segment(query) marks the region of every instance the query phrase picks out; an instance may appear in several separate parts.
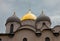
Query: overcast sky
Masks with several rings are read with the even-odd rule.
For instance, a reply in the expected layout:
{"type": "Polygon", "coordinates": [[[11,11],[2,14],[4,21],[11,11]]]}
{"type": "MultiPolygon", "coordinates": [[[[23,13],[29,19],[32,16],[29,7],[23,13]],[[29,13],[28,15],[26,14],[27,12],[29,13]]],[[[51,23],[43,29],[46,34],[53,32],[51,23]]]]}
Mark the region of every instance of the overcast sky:
{"type": "Polygon", "coordinates": [[[42,10],[44,10],[44,13],[51,18],[52,25],[50,26],[53,27],[56,25],[60,25],[60,0],[0,0],[0,32],[5,32],[6,28],[5,30],[6,26],[5,28],[5,23],[8,17],[13,15],[14,10],[15,11],[17,16],[20,18],[24,15],[25,15],[25,14],[29,9],[30,7],[32,11],[36,16],[40,15],[42,10]]]}

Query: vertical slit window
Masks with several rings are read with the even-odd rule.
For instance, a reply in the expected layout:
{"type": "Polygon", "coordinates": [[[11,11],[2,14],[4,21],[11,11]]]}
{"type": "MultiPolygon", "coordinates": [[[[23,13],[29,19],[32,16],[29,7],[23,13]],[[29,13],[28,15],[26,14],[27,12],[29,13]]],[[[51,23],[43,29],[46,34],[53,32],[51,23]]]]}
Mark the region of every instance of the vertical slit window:
{"type": "Polygon", "coordinates": [[[14,32],[13,31],[14,26],[15,25],[11,24],[10,29],[10,33],[14,32]]]}
{"type": "Polygon", "coordinates": [[[1,41],[2,41],[1,37],[0,40],[1,41]]]}
{"type": "Polygon", "coordinates": [[[27,38],[24,38],[23,41],[27,41],[27,38]]]}

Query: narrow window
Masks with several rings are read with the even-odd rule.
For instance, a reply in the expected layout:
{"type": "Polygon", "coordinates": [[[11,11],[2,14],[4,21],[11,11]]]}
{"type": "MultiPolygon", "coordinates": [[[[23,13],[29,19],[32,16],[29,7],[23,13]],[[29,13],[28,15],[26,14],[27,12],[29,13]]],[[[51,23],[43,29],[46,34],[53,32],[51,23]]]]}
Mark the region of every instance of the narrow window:
{"type": "Polygon", "coordinates": [[[0,40],[1,41],[2,41],[1,37],[0,40]]]}
{"type": "Polygon", "coordinates": [[[51,40],[47,37],[46,36],[45,41],[49,41],[51,40]]]}
{"type": "Polygon", "coordinates": [[[27,41],[27,38],[24,38],[23,41],[27,41]]]}
{"type": "Polygon", "coordinates": [[[10,33],[13,33],[13,29],[14,25],[12,24],[11,23],[10,29],[10,33]]]}
{"type": "Polygon", "coordinates": [[[43,24],[44,25],[45,25],[44,21],[43,24]]]}

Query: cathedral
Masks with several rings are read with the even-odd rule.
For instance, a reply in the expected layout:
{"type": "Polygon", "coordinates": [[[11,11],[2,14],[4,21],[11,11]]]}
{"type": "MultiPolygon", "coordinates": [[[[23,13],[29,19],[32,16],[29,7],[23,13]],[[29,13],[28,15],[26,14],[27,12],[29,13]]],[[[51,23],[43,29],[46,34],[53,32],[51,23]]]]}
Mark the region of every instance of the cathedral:
{"type": "Polygon", "coordinates": [[[33,14],[31,10],[29,10],[21,19],[16,16],[15,11],[14,14],[11,16],[7,18],[9,19],[7,19],[5,24],[6,28],[6,33],[0,33],[0,41],[60,41],[60,25],[57,25],[52,28],[51,27],[51,23],[52,25],[51,20],[47,15],[46,16],[42,10],[41,14],[37,17],[33,14]]]}

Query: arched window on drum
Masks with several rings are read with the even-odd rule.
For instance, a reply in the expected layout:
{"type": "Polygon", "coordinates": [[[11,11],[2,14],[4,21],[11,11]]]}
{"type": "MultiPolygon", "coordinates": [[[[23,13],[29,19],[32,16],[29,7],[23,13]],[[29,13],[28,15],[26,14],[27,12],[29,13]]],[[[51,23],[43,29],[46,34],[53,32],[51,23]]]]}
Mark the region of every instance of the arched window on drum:
{"type": "Polygon", "coordinates": [[[23,38],[23,41],[27,41],[27,38],[23,38]]]}
{"type": "Polygon", "coordinates": [[[51,38],[47,37],[46,36],[45,41],[50,41],[50,39],[51,38]]]}

